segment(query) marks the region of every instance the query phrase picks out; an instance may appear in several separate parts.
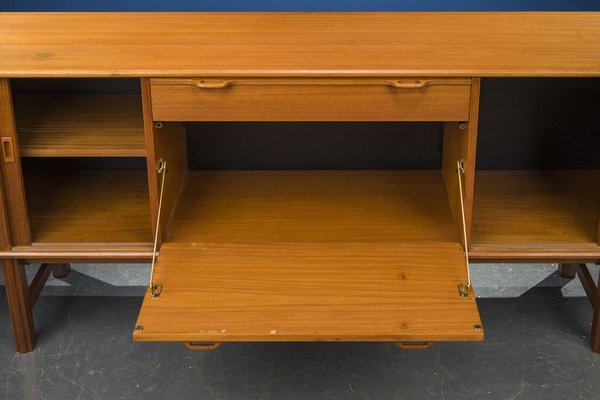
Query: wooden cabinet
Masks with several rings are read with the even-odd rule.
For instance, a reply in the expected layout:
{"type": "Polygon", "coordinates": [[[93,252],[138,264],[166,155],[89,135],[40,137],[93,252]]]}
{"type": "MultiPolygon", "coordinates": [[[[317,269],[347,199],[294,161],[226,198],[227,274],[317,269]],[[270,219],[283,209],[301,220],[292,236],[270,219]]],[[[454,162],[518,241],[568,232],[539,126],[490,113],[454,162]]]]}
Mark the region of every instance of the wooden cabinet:
{"type": "Polygon", "coordinates": [[[468,268],[469,260],[570,262],[564,271],[578,271],[594,305],[593,349],[600,352],[600,314],[595,283],[581,262],[599,262],[600,180],[599,168],[505,168],[477,169],[479,122],[481,79],[492,77],[599,77],[600,16],[595,13],[295,13],[117,14],[5,14],[0,20],[0,110],[1,179],[0,204],[0,257],[3,261],[17,350],[30,352],[35,342],[31,309],[54,263],[81,261],[152,261],[153,272],[132,337],[136,341],[182,341],[192,348],[207,349],[230,341],[395,341],[402,347],[421,348],[438,341],[479,341],[484,335],[468,268]],[[426,168],[351,170],[193,170],[187,160],[195,154],[188,144],[185,123],[200,121],[325,122],[435,122],[438,135],[428,144],[439,158],[426,168]],[[37,276],[28,287],[23,262],[42,262],[37,276]],[[134,90],[115,90],[114,77],[124,78],[134,90]],[[17,89],[20,78],[30,83],[17,89]]]}

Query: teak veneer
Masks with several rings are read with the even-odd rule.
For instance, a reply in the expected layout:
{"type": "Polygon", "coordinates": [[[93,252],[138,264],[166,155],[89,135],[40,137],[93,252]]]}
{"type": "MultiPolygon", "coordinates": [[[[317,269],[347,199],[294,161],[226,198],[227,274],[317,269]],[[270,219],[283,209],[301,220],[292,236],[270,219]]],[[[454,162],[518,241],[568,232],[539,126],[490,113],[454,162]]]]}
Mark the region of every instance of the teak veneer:
{"type": "Polygon", "coordinates": [[[420,348],[445,340],[482,340],[484,334],[468,272],[468,260],[565,262],[559,269],[564,277],[580,276],[594,309],[591,348],[600,353],[600,308],[597,284],[582,262],[600,262],[600,173],[592,165],[588,171],[475,171],[481,77],[600,77],[600,13],[0,13],[0,257],[3,261],[8,302],[18,352],[32,351],[35,341],[32,307],[51,271],[57,276],[68,274],[67,262],[153,261],[154,271],[133,335],[135,341],[184,341],[192,349],[208,349],[229,341],[396,341],[401,347],[420,348]],[[188,171],[186,121],[427,121],[443,123],[439,164],[424,171],[188,171]],[[141,94],[61,93],[26,85],[11,93],[11,78],[92,78],[127,77],[140,81],[141,94]],[[31,285],[27,283],[23,262],[43,263],[31,285]],[[142,160],[147,169],[121,167],[142,160]]]}
{"type": "Polygon", "coordinates": [[[557,259],[557,251],[562,253],[558,258],[578,260],[594,257],[600,260],[600,246],[598,246],[598,222],[600,218],[600,171],[478,171],[476,177],[471,244],[471,256],[478,259],[528,258],[540,260],[545,258],[550,260],[557,259]]]}
{"type": "Polygon", "coordinates": [[[14,95],[15,120],[20,137],[21,157],[146,157],[141,100],[139,95],[71,94],[14,95]]]}
{"type": "Polygon", "coordinates": [[[383,248],[386,243],[459,243],[448,201],[441,172],[437,171],[189,171],[165,241],[177,243],[210,242],[225,243],[342,242],[361,242],[380,243],[383,248]]]}
{"type": "Polygon", "coordinates": [[[72,243],[148,243],[152,242],[146,172],[133,170],[36,170],[25,172],[25,178],[32,242],[36,244],[51,243],[62,245],[72,243]]]}
{"type": "Polygon", "coordinates": [[[599,52],[600,14],[593,12],[447,12],[425,13],[412,12],[330,13],[229,13],[3,13],[0,17],[0,55],[0,77],[101,77],[116,76],[139,77],[207,77],[240,76],[266,77],[365,76],[379,77],[436,76],[442,77],[529,76],[600,76],[599,52]]]}
{"type": "Polygon", "coordinates": [[[482,340],[483,332],[474,297],[463,298],[458,295],[457,286],[466,280],[464,254],[458,243],[439,244],[434,242],[416,245],[342,242],[330,243],[222,243],[201,242],[192,244],[164,243],[156,270],[156,280],[164,286],[159,300],[146,298],[136,324],[144,328],[133,334],[136,341],[316,341],[431,341],[482,340]]]}

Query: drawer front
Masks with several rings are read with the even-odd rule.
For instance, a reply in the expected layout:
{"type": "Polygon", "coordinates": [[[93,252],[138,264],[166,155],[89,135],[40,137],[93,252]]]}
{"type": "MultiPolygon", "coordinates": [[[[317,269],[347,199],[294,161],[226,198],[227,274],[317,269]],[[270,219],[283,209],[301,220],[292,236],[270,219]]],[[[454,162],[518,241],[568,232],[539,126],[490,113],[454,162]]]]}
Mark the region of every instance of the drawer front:
{"type": "Polygon", "coordinates": [[[242,78],[238,79],[151,79],[152,110],[154,120],[167,121],[465,121],[469,119],[471,79],[419,79],[415,78],[399,79],[334,79],[330,78],[312,79],[285,79],[281,78],[259,79],[242,78]]]}

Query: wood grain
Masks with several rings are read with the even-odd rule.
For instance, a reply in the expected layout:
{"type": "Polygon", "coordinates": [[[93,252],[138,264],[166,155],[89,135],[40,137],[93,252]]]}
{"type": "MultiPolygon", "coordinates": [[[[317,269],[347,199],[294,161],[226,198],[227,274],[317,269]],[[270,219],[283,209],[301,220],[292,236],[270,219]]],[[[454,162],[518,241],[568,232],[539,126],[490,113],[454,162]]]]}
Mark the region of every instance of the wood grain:
{"type": "Polygon", "coordinates": [[[561,277],[565,279],[572,279],[576,277],[577,273],[577,269],[579,264],[575,263],[562,263],[558,265],[558,271],[561,277]]]}
{"type": "Polygon", "coordinates": [[[106,243],[35,243],[30,246],[13,246],[10,251],[0,251],[0,258],[12,258],[21,260],[32,263],[46,262],[55,263],[92,263],[96,262],[109,263],[147,263],[152,259],[152,243],[117,243],[113,242],[108,244],[106,243]]]}
{"type": "Polygon", "coordinates": [[[8,307],[13,329],[16,351],[23,353],[32,351],[36,342],[36,336],[32,312],[32,307],[24,267],[22,262],[18,260],[8,259],[2,259],[4,278],[8,307]]]}
{"type": "Polygon", "coordinates": [[[457,172],[457,161],[463,160],[464,172],[461,176],[463,201],[465,218],[464,223],[468,242],[471,232],[474,183],[479,108],[480,86],[480,78],[474,78],[472,84],[471,91],[469,117],[465,129],[461,129],[457,123],[449,123],[444,125],[444,135],[442,165],[442,171],[450,206],[461,242],[464,242],[463,226],[459,184],[457,172]]]}
{"type": "Polygon", "coordinates": [[[371,242],[375,243],[396,242],[459,243],[445,191],[441,172],[437,171],[189,171],[181,198],[167,235],[167,241],[180,243],[211,242],[233,243],[240,242],[371,242]]]}
{"type": "Polygon", "coordinates": [[[52,271],[52,265],[44,263],[38,267],[38,270],[31,283],[28,289],[29,291],[29,299],[30,307],[33,307],[37,301],[52,271]]]}
{"type": "Polygon", "coordinates": [[[471,253],[473,257],[480,258],[487,252],[492,253],[503,250],[510,259],[510,253],[528,253],[542,255],[546,252],[558,260],[565,259],[577,260],[583,258],[581,254],[586,253],[600,260],[600,247],[597,243],[597,222],[600,216],[600,188],[597,184],[600,180],[600,171],[478,171],[476,176],[471,253]]]}
{"type": "Polygon", "coordinates": [[[593,12],[539,12],[513,13],[499,12],[375,13],[3,13],[0,17],[0,77],[107,76],[156,77],[165,76],[427,76],[600,76],[600,14],[593,12]]]}
{"type": "Polygon", "coordinates": [[[165,161],[167,166],[163,197],[163,201],[160,219],[160,230],[158,238],[158,244],[162,243],[166,235],[166,231],[173,214],[182,189],[188,166],[187,155],[186,134],[185,125],[181,123],[163,123],[161,128],[155,127],[154,118],[152,113],[151,88],[149,80],[144,77],[141,82],[144,118],[144,124],[146,143],[148,178],[149,185],[151,214],[153,234],[154,235],[157,222],[162,177],[158,172],[158,165],[160,160],[165,161]]]}
{"type": "Polygon", "coordinates": [[[470,79],[441,79],[423,78],[387,80],[381,79],[257,79],[211,80],[199,79],[151,79],[153,116],[156,120],[167,121],[452,121],[469,120],[470,79]]]}
{"type": "Polygon", "coordinates": [[[11,245],[29,245],[31,240],[25,191],[22,175],[19,145],[14,118],[10,85],[8,79],[0,79],[0,133],[1,137],[10,139],[13,146],[12,150],[14,161],[8,163],[4,160],[0,161],[0,166],[1,176],[3,180],[4,194],[4,203],[8,218],[8,222],[10,231],[11,245]]]}
{"type": "Polygon", "coordinates": [[[16,121],[22,156],[29,157],[146,157],[141,102],[140,95],[104,94],[15,95],[14,104],[16,121]]]}
{"type": "Polygon", "coordinates": [[[106,249],[110,251],[111,243],[148,243],[152,242],[146,172],[142,170],[104,170],[100,171],[72,170],[38,170],[25,172],[26,185],[33,243],[55,243],[59,244],[68,243],[107,243],[106,249]]]}
{"type": "Polygon", "coordinates": [[[4,187],[1,168],[0,169],[0,250],[5,251],[9,250],[11,247],[10,229],[9,222],[9,217],[7,211],[7,209],[4,191],[6,190],[4,187]]]}
{"type": "Polygon", "coordinates": [[[483,333],[475,299],[459,297],[457,285],[466,279],[464,255],[458,243],[439,244],[434,242],[417,244],[390,243],[386,246],[370,243],[213,243],[204,241],[193,244],[164,243],[155,272],[155,281],[164,285],[161,297],[153,299],[146,295],[137,322],[143,329],[133,335],[135,341],[433,341],[483,340],[483,333]]]}

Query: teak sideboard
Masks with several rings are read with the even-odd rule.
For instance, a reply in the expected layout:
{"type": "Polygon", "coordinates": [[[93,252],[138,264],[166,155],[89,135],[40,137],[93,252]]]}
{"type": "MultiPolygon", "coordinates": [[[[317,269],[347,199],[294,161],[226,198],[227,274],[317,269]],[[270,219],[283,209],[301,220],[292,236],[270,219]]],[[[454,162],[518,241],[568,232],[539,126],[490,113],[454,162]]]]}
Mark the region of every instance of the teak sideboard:
{"type": "MultiPolygon", "coordinates": [[[[484,334],[468,270],[469,261],[557,262],[563,277],[579,276],[594,308],[591,338],[593,350],[600,353],[600,290],[585,264],[600,262],[600,169],[479,170],[475,169],[481,78],[600,78],[600,13],[5,13],[0,15],[0,137],[1,141],[0,252],[17,352],[31,352],[36,342],[32,308],[50,273],[64,277],[72,262],[152,262],[152,274],[133,334],[134,341],[179,341],[194,349],[209,349],[230,341],[391,341],[403,348],[423,348],[440,341],[482,341],[484,334]],[[384,170],[200,170],[189,168],[185,122],[276,121],[440,122],[443,126],[440,168],[384,170]],[[63,91],[61,87],[85,78],[103,87],[108,78],[128,78],[141,88],[138,93],[98,90],[63,91]],[[28,284],[24,269],[26,263],[41,264],[34,280],[28,284]]],[[[600,114],[600,103],[589,109],[600,114]]]]}

